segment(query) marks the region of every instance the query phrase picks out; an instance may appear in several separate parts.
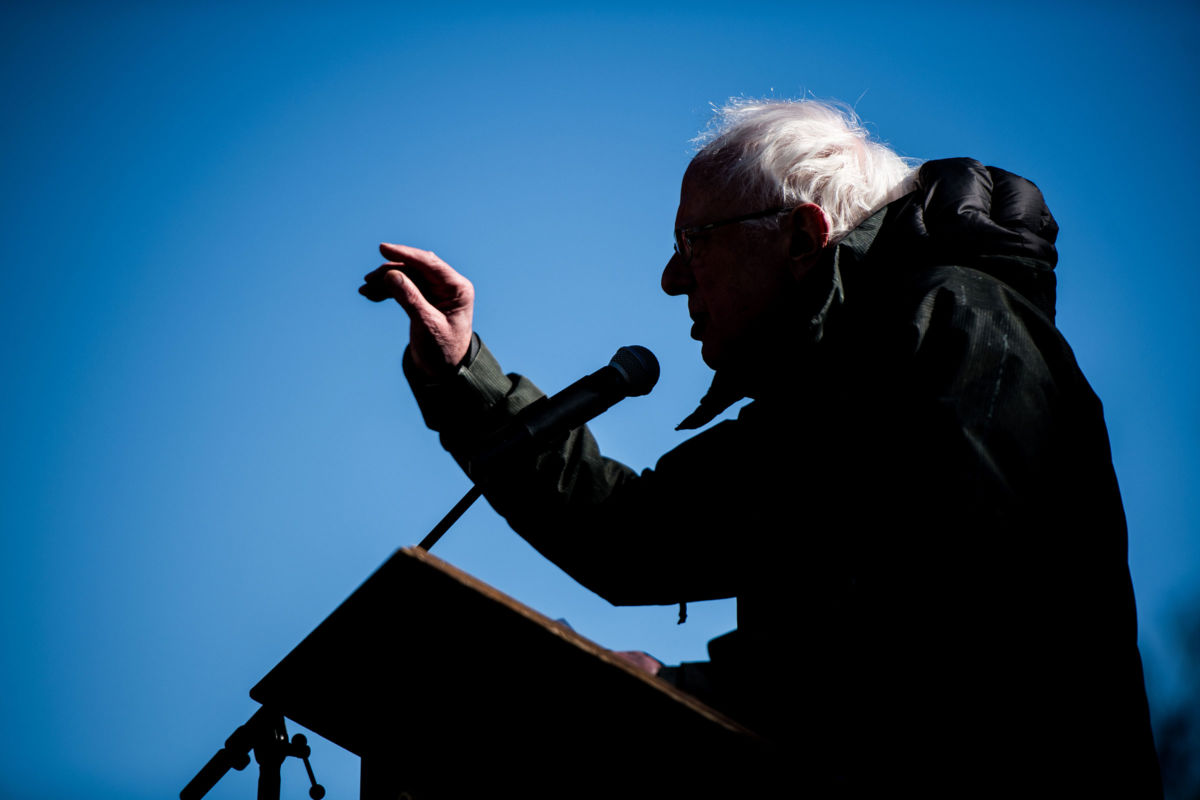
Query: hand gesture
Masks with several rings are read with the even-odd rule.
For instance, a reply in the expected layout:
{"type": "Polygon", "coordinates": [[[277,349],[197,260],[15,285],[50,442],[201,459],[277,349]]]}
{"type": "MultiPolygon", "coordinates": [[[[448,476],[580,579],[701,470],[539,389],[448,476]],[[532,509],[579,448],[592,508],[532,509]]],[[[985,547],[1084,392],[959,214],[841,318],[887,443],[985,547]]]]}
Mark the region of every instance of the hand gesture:
{"type": "Polygon", "coordinates": [[[426,374],[433,375],[444,373],[457,367],[467,355],[471,344],[474,291],[471,283],[432,252],[405,246],[385,243],[380,245],[380,253],[389,261],[364,277],[364,284],[358,292],[375,303],[390,298],[397,301],[408,315],[410,322],[410,350],[413,363],[426,374]]]}

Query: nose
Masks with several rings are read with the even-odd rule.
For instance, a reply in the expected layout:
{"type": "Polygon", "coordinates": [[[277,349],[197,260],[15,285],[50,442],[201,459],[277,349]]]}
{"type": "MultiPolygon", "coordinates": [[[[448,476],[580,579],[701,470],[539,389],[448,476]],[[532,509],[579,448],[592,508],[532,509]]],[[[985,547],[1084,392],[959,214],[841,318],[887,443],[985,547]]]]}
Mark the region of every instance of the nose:
{"type": "Polygon", "coordinates": [[[686,294],[692,287],[692,281],[690,267],[678,253],[673,253],[663,271],[661,279],[661,286],[664,292],[671,296],[686,294]]]}

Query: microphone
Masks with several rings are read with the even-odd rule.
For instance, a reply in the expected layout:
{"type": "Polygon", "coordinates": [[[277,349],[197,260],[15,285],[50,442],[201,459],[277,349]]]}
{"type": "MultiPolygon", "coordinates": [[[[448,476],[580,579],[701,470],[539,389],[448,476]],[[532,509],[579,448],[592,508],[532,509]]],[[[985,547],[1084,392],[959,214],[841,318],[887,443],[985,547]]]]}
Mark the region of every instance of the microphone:
{"type": "Polygon", "coordinates": [[[477,483],[484,481],[501,462],[544,445],[586,423],[626,397],[647,395],[657,382],[660,372],[658,361],[649,349],[638,345],[619,348],[608,365],[577,381],[553,396],[543,397],[526,407],[507,425],[500,429],[478,453],[468,461],[468,474],[477,483]]]}

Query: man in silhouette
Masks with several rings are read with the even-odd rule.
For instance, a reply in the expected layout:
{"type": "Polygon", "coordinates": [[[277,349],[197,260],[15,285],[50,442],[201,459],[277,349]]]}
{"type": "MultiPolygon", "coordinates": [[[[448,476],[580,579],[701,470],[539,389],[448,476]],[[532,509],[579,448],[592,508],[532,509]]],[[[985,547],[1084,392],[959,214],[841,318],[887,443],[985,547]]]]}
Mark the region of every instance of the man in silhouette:
{"type": "MultiPolygon", "coordinates": [[[[486,497],[520,535],[579,581],[616,604],[678,603],[733,596],[738,600],[738,630],[711,645],[712,663],[663,672],[791,751],[799,781],[816,790],[862,796],[903,786],[936,796],[1034,795],[1146,796],[1160,792],[1136,640],[1136,619],[1126,557],[1126,529],[1100,405],[1054,324],[1057,225],[1032,182],[965,158],[911,165],[868,137],[852,114],[825,103],[740,103],[726,107],[683,178],[673,254],[662,275],[663,291],[687,298],[692,334],[715,373],[712,387],[681,427],[699,429],[743,396],[754,399],[737,416],[699,433],[640,474],[601,456],[586,428],[498,472],[488,483],[486,497]]],[[[541,393],[524,376],[506,374],[472,330],[473,286],[431,252],[385,243],[383,263],[359,290],[371,300],[396,299],[411,319],[405,368],[427,423],[460,461],[541,393]]]]}

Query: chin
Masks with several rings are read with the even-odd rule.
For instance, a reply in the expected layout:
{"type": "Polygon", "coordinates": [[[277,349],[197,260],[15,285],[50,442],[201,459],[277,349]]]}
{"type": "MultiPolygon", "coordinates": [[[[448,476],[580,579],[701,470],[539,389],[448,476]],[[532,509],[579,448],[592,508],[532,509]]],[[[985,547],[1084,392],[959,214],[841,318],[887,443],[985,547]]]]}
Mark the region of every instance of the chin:
{"type": "Polygon", "coordinates": [[[722,361],[720,348],[709,342],[702,342],[701,353],[701,357],[705,364],[715,371],[719,368],[722,361]]]}

